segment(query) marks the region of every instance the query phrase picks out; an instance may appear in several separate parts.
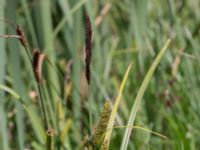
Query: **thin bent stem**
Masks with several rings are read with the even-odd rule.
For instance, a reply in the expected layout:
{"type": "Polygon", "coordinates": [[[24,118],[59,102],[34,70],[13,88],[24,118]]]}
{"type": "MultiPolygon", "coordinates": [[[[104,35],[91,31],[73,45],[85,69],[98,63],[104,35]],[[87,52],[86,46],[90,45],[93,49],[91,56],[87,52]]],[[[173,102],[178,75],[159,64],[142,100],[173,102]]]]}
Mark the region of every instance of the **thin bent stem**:
{"type": "Polygon", "coordinates": [[[40,97],[42,110],[45,122],[45,129],[47,130],[49,127],[47,113],[46,115],[45,103],[42,95],[42,91],[40,83],[37,82],[38,89],[40,97]]]}
{"type": "Polygon", "coordinates": [[[28,52],[30,52],[27,47],[28,46],[24,46],[25,51],[32,66],[32,61],[33,63],[31,56],[32,55],[28,52]]]}

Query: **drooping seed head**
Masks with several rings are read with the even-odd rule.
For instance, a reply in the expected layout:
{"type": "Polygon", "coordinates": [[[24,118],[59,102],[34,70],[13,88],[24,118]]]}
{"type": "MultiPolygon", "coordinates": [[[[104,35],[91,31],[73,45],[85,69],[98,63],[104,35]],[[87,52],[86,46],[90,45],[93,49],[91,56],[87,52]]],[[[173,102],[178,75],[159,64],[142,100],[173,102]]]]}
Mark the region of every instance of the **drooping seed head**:
{"type": "Polygon", "coordinates": [[[18,25],[16,28],[16,31],[17,35],[21,37],[22,38],[19,38],[20,43],[25,47],[26,47],[26,39],[24,33],[20,28],[18,25]]]}
{"type": "Polygon", "coordinates": [[[35,77],[37,82],[40,83],[42,78],[42,66],[43,62],[46,57],[44,54],[40,53],[38,49],[34,49],[33,54],[33,67],[34,71],[33,69],[35,77]]]}

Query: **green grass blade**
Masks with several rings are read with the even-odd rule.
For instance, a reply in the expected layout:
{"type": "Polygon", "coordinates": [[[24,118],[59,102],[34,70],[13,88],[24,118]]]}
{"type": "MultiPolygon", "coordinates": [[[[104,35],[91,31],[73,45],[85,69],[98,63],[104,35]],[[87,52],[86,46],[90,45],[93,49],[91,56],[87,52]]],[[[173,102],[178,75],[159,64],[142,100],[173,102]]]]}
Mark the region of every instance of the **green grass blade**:
{"type": "Polygon", "coordinates": [[[28,105],[23,105],[24,109],[26,110],[27,114],[29,117],[31,123],[34,130],[34,132],[36,135],[38,139],[41,144],[45,144],[45,140],[46,136],[44,135],[46,135],[42,125],[42,123],[40,119],[40,118],[36,112],[33,108],[34,107],[26,106],[28,105]]]}
{"type": "Polygon", "coordinates": [[[127,128],[138,129],[146,132],[157,136],[164,139],[167,139],[168,137],[159,133],[146,128],[139,126],[114,126],[113,129],[123,128],[127,128]]]}
{"type": "MultiPolygon", "coordinates": [[[[170,42],[170,40],[168,40],[153,62],[144,79],[141,86],[140,87],[140,88],[137,95],[133,106],[131,112],[128,122],[127,126],[133,126],[137,111],[138,111],[142,98],[147,87],[149,83],[156,68],[161,60],[162,57],[167,49],[168,46],[170,42]]],[[[132,129],[133,128],[127,128],[125,132],[121,146],[120,150],[126,150],[128,146],[130,136],[132,129]]]]}
{"type": "Polygon", "coordinates": [[[152,134],[164,139],[168,139],[168,137],[164,135],[159,133],[146,128],[139,126],[112,126],[114,127],[110,129],[105,132],[99,140],[100,142],[102,139],[105,135],[105,134],[111,130],[115,129],[119,129],[128,128],[137,129],[145,132],[148,133],[152,134]]]}
{"type": "Polygon", "coordinates": [[[106,133],[104,141],[105,142],[108,144],[109,147],[109,145],[112,132],[112,130],[116,116],[118,107],[119,105],[122,94],[122,92],[124,88],[126,82],[131,68],[131,65],[129,65],[125,74],[123,78],[122,82],[120,86],[119,92],[113,107],[111,112],[107,127],[107,130],[110,130],[106,133]]]}
{"type": "Polygon", "coordinates": [[[77,3],[69,12],[69,14],[66,14],[66,15],[56,27],[53,33],[52,40],[55,36],[56,38],[56,36],[64,26],[67,22],[69,20],[70,20],[71,17],[70,16],[76,12],[76,11],[80,9],[81,6],[82,8],[82,5],[87,1],[85,0],[81,0],[78,2],[77,3]]]}
{"type": "Polygon", "coordinates": [[[7,92],[17,99],[21,98],[20,97],[18,93],[12,89],[4,85],[1,85],[0,83],[0,89],[1,89],[7,92]]]}
{"type": "MultiPolygon", "coordinates": [[[[43,44],[43,48],[45,48],[45,52],[53,64],[55,64],[56,60],[56,55],[54,49],[54,44],[53,42],[49,42],[51,41],[51,37],[53,33],[53,27],[51,13],[51,6],[52,2],[48,0],[49,1],[40,1],[40,7],[41,24],[38,24],[37,28],[41,28],[42,30],[43,44]]],[[[51,66],[47,66],[48,76],[48,80],[52,81],[53,86],[56,86],[55,87],[58,92],[59,90],[60,92],[60,88],[58,82],[58,77],[54,70],[52,70],[51,66]]],[[[54,87],[51,86],[50,88],[49,86],[49,92],[51,96],[52,104],[55,111],[56,101],[59,99],[57,94],[54,88],[54,87]]]]}
{"type": "Polygon", "coordinates": [[[33,45],[34,47],[38,47],[38,41],[36,37],[36,33],[34,28],[33,21],[31,18],[31,14],[28,7],[28,3],[27,0],[21,0],[21,1],[25,14],[28,26],[29,29],[32,37],[33,45]]]}
{"type": "Polygon", "coordinates": [[[7,132],[7,120],[6,116],[7,117],[2,103],[0,103],[0,148],[4,150],[9,150],[10,148],[9,149],[9,144],[7,132]]]}
{"type": "MultiPolygon", "coordinates": [[[[142,39],[143,37],[143,32],[145,32],[146,18],[147,7],[148,1],[146,0],[142,0],[138,1],[134,1],[136,2],[134,3],[129,4],[132,5],[130,11],[133,15],[131,15],[132,33],[133,31],[136,42],[136,45],[138,49],[142,49],[142,47],[144,44],[142,39]]],[[[139,53],[138,56],[138,60],[141,72],[144,72],[144,63],[143,59],[144,57],[144,53],[139,53]]]]}
{"type": "MultiPolygon", "coordinates": [[[[25,91],[25,85],[21,83],[23,83],[22,74],[21,76],[22,71],[21,64],[21,54],[19,42],[20,41],[12,39],[14,40],[9,40],[8,45],[9,58],[8,63],[10,70],[8,71],[13,78],[13,89],[20,95],[24,95],[25,91]]],[[[14,101],[14,104],[16,109],[16,113],[14,117],[14,120],[16,124],[17,137],[15,142],[18,149],[24,149],[25,139],[25,124],[23,123],[24,121],[24,112],[22,106],[21,106],[19,101],[14,101]]],[[[6,14],[6,18],[10,18],[8,19],[13,21],[11,22],[17,23],[17,19],[16,15],[17,9],[18,0],[14,1],[10,0],[7,1],[6,14]]],[[[8,34],[13,34],[13,32],[14,32],[12,28],[8,28],[8,34]]]]}
{"type": "Polygon", "coordinates": [[[70,119],[66,119],[68,120],[65,120],[63,127],[63,132],[61,134],[61,141],[64,143],[67,137],[68,133],[69,130],[72,125],[72,120],[70,119]]]}
{"type": "MultiPolygon", "coordinates": [[[[5,104],[6,100],[4,96],[4,92],[0,90],[0,149],[7,150],[9,150],[9,144],[7,130],[7,116],[5,110],[5,104]]],[[[5,73],[6,71],[5,67],[6,63],[6,56],[5,43],[5,39],[2,38],[0,41],[0,74],[0,84],[4,84],[5,73]]],[[[5,8],[6,0],[1,0],[0,3],[0,18],[4,18],[5,14],[5,8]]],[[[4,34],[5,32],[5,25],[3,22],[0,26],[0,34],[4,34]]]]}
{"type": "MultiPolygon", "coordinates": [[[[23,104],[24,103],[23,100],[18,102],[20,102],[20,105],[23,105],[24,108],[27,113],[32,124],[32,126],[38,139],[40,142],[40,143],[44,144],[45,142],[45,133],[43,129],[41,121],[38,116],[35,112],[33,108],[33,107],[26,105],[28,104],[23,104]]],[[[20,100],[20,97],[18,93],[12,89],[4,85],[1,85],[0,83],[0,93],[2,89],[3,90],[13,96],[16,100],[20,100]]]]}

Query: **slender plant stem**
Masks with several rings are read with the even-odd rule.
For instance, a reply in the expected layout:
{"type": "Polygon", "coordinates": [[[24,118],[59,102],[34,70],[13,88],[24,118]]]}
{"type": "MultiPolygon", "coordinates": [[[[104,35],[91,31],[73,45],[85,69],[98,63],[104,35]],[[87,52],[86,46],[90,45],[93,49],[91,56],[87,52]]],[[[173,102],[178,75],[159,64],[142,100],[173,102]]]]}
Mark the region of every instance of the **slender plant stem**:
{"type": "Polygon", "coordinates": [[[42,91],[40,83],[37,82],[38,89],[40,97],[41,102],[41,106],[44,118],[45,122],[45,129],[47,130],[49,128],[48,119],[45,107],[45,103],[42,95],[42,91]]]}
{"type": "Polygon", "coordinates": [[[24,46],[25,51],[32,66],[32,62],[33,62],[31,57],[30,50],[26,47],[28,46],[24,46]]]}

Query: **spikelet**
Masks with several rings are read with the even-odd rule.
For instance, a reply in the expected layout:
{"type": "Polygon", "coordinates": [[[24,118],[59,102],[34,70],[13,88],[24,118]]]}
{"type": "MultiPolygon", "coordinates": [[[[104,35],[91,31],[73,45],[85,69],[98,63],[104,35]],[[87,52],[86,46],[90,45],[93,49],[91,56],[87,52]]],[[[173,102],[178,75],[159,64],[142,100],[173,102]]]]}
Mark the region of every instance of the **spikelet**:
{"type": "Polygon", "coordinates": [[[18,25],[15,30],[16,30],[17,35],[21,37],[22,38],[19,38],[20,43],[25,47],[27,46],[26,38],[25,37],[24,33],[18,25]]]}
{"type": "Polygon", "coordinates": [[[90,85],[90,66],[92,54],[92,49],[91,51],[92,45],[92,32],[91,23],[89,18],[87,14],[85,14],[85,38],[86,36],[85,43],[85,53],[86,55],[85,59],[86,69],[85,73],[88,84],[90,85]]]}
{"type": "Polygon", "coordinates": [[[0,21],[5,21],[3,22],[7,23],[15,30],[17,35],[5,35],[6,38],[18,38],[20,42],[22,45],[22,47],[23,45],[26,49],[27,45],[26,39],[24,33],[21,28],[17,25],[16,25],[8,19],[4,18],[0,18],[0,21]]]}
{"type": "Polygon", "coordinates": [[[107,126],[111,111],[110,104],[109,102],[105,102],[105,105],[104,103],[103,109],[100,116],[98,123],[97,128],[94,134],[93,139],[93,143],[94,147],[98,147],[99,144],[100,146],[101,142],[102,140],[103,142],[103,136],[107,129],[107,126]]]}
{"type": "Polygon", "coordinates": [[[34,49],[33,54],[33,64],[34,74],[37,82],[40,83],[42,78],[42,66],[43,62],[46,57],[44,54],[40,53],[38,49],[34,49]]]}

